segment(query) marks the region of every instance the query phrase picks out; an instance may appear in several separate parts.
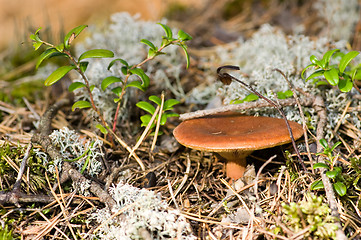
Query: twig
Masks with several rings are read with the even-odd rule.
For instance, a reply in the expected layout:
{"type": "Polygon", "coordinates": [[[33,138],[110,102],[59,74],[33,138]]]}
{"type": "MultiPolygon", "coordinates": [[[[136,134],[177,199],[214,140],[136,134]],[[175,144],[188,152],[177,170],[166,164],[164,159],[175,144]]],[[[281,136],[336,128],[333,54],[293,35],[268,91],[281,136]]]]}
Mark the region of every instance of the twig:
{"type": "MultiPolygon", "coordinates": [[[[320,172],[322,180],[328,201],[331,211],[331,215],[337,219],[335,222],[338,228],[336,231],[336,238],[339,240],[346,240],[347,238],[342,230],[342,226],[340,222],[340,214],[339,214],[336,200],[332,185],[329,178],[325,175],[325,169],[321,169],[320,172]]],[[[317,152],[322,152],[323,149],[319,141],[320,139],[324,138],[324,130],[327,123],[327,116],[326,109],[324,101],[321,96],[316,96],[314,103],[314,108],[318,115],[319,119],[316,132],[317,140],[317,152]]],[[[324,158],[321,154],[318,158],[318,162],[325,163],[324,158]]]]}
{"type": "MultiPolygon", "coordinates": [[[[220,107],[211,109],[201,110],[200,110],[193,112],[181,114],[179,118],[182,122],[183,121],[195,118],[205,117],[206,116],[224,112],[233,111],[237,111],[257,108],[272,107],[273,107],[273,105],[266,101],[262,99],[252,102],[246,102],[239,104],[234,104],[220,107]]],[[[279,105],[282,106],[293,106],[297,104],[296,100],[294,99],[288,98],[290,99],[279,99],[279,105]]],[[[311,106],[313,101],[312,100],[312,99],[307,98],[305,99],[300,99],[300,104],[303,106],[311,106]]]]}
{"type": "Polygon", "coordinates": [[[18,174],[17,179],[14,185],[13,190],[15,192],[19,192],[20,190],[21,183],[21,179],[25,170],[26,164],[27,166],[27,161],[30,155],[30,151],[32,147],[32,145],[33,144],[29,143],[22,161],[18,174]]]}
{"type": "Polygon", "coordinates": [[[150,152],[154,152],[152,151],[154,150],[158,135],[160,126],[161,119],[164,105],[164,92],[162,92],[161,97],[161,103],[159,112],[157,121],[156,128],[154,134],[154,136],[150,150],[150,152]]]}
{"type": "MultiPolygon", "coordinates": [[[[33,143],[37,143],[41,145],[49,155],[50,155],[51,159],[62,159],[62,157],[55,147],[53,146],[49,136],[52,118],[53,118],[58,110],[64,106],[69,105],[70,103],[69,99],[62,99],[53,105],[49,107],[49,108],[40,119],[39,129],[39,133],[34,134],[31,140],[33,143]]],[[[70,178],[74,182],[84,182],[88,180],[79,172],[73,168],[69,162],[63,161],[63,165],[62,174],[60,180],[61,184],[70,178]]],[[[99,200],[105,204],[111,209],[117,204],[112,197],[100,186],[95,182],[91,180],[90,190],[95,196],[99,197],[99,200]]]]}
{"type": "MultiPolygon", "coordinates": [[[[288,84],[289,87],[293,94],[293,96],[297,104],[302,122],[303,129],[304,133],[304,137],[306,149],[307,151],[307,155],[311,163],[311,166],[313,166],[313,159],[310,151],[308,137],[307,130],[307,126],[305,117],[304,113],[302,109],[302,104],[301,106],[300,100],[297,95],[294,88],[288,78],[281,70],[276,68],[274,70],[280,73],[284,78],[288,84]]],[[[313,100],[315,98],[312,96],[308,96],[307,99],[313,100]]],[[[313,173],[313,169],[312,167],[312,171],[313,173]]]]}

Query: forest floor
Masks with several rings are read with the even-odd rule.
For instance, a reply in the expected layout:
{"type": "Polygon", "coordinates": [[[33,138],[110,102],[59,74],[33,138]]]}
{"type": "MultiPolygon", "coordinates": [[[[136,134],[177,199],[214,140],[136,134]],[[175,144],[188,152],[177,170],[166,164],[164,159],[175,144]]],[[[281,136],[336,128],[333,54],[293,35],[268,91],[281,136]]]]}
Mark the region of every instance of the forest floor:
{"type": "MultiPolygon", "coordinates": [[[[356,105],[361,99],[359,93],[350,95],[344,108],[340,110],[340,118],[333,128],[329,143],[330,147],[340,140],[342,144],[328,153],[320,140],[330,136],[326,131],[328,104],[322,95],[307,94],[307,89],[296,90],[302,105],[317,117],[316,128],[310,127],[310,115],[304,114],[305,136],[297,141],[303,165],[299,160],[291,144],[255,152],[247,158],[249,165],[244,177],[236,181],[227,178],[223,160],[209,152],[193,150],[180,145],[173,137],[172,131],[182,121],[178,118],[170,118],[162,128],[163,134],[157,138],[156,147],[152,146],[154,139],[140,124],[141,111],[134,106],[126,105],[130,110],[118,123],[115,133],[120,139],[111,134],[105,135],[93,126],[95,115],[88,110],[83,109],[71,110],[75,96],[67,90],[70,81],[77,79],[70,74],[62,81],[50,87],[43,86],[45,77],[39,81],[35,66],[39,55],[30,49],[7,51],[1,54],[0,81],[0,179],[0,239],[193,239],[361,239],[361,160],[360,156],[361,130],[346,117],[352,114],[361,121],[360,106],[356,105]],[[68,160],[79,157],[83,164],[93,156],[103,168],[95,175],[88,169],[99,165],[80,165],[76,162],[64,161],[59,165],[52,165],[60,159],[65,160],[62,150],[67,151],[63,144],[69,144],[68,160]],[[315,162],[331,161],[330,170],[341,169],[337,179],[313,168],[315,162]],[[334,191],[334,185],[341,181],[346,186],[346,193],[342,196],[334,191]],[[311,184],[320,179],[325,187],[311,189],[311,184]],[[119,233],[125,229],[130,233],[119,233]],[[116,211],[108,211],[114,206],[116,211]],[[128,224],[125,228],[120,222],[128,224]],[[80,157],[76,153],[85,153],[80,157]]],[[[231,4],[239,1],[209,1],[208,7],[187,10],[179,6],[167,12],[169,27],[182,29],[194,38],[189,42],[190,68],[182,66],[179,80],[184,96],[188,96],[192,89],[207,84],[205,78],[217,79],[216,68],[230,63],[217,59],[220,49],[227,51],[248,41],[265,24],[269,24],[289,35],[302,23],[305,35],[312,39],[327,35],[327,21],[318,16],[312,5],[313,1],[247,1],[238,8],[231,4]],[[238,42],[238,38],[244,38],[243,43],[238,42]]],[[[181,114],[206,108],[206,103],[190,103],[184,98],[179,98],[180,104],[174,106],[174,112],[181,114]]],[[[356,27],[349,40],[349,50],[361,50],[361,28],[356,27]]],[[[165,92],[168,98],[178,98],[171,89],[165,90],[151,84],[149,92],[156,93],[165,92]]],[[[245,103],[238,108],[245,110],[249,106],[245,103]]]]}

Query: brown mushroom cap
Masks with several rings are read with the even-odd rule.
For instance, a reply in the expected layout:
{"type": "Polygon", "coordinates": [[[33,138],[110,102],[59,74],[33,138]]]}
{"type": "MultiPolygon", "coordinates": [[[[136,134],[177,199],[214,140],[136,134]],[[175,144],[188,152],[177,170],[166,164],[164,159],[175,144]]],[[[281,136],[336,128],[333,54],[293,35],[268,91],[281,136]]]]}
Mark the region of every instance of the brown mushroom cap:
{"type": "MultiPolygon", "coordinates": [[[[173,133],[178,142],[187,147],[198,150],[204,150],[214,152],[228,152],[237,150],[244,151],[250,151],[268,148],[292,142],[287,128],[284,119],[265,117],[246,116],[235,113],[224,113],[195,119],[187,120],[183,122],[174,129],[173,133]]],[[[294,138],[297,139],[303,135],[303,130],[301,125],[295,122],[289,121],[290,126],[292,130],[294,138]]]]}

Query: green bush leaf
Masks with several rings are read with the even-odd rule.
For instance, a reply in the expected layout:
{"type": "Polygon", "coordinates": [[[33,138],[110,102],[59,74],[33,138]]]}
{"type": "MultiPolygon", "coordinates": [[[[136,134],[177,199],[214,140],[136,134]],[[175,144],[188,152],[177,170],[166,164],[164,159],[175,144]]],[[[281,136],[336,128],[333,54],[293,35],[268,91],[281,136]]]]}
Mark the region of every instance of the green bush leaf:
{"type": "Polygon", "coordinates": [[[344,183],[340,182],[337,182],[333,184],[334,189],[339,196],[344,196],[346,194],[347,190],[346,185],[345,187],[344,183]]]}
{"type": "Polygon", "coordinates": [[[84,62],[80,62],[79,65],[80,70],[84,73],[86,70],[88,66],[89,62],[87,61],[82,61],[84,62]]]}
{"type": "Polygon", "coordinates": [[[351,91],[353,87],[353,83],[351,79],[347,76],[343,76],[345,77],[343,79],[339,79],[339,81],[338,86],[341,92],[349,92],[351,91]]]}
{"type": "MultiPolygon", "coordinates": [[[[282,91],[278,92],[277,93],[277,98],[280,99],[285,99],[289,98],[293,96],[293,92],[291,90],[287,90],[283,92],[282,91]]],[[[258,97],[257,94],[256,96],[258,97]]]]}
{"type": "Polygon", "coordinates": [[[136,106],[153,115],[155,111],[155,107],[149,103],[144,101],[141,101],[137,103],[136,106]]]}
{"type": "Polygon", "coordinates": [[[54,53],[57,52],[57,49],[53,48],[49,48],[47,49],[40,55],[35,67],[36,67],[37,70],[38,68],[43,61],[48,58],[54,53]]]}
{"type": "Polygon", "coordinates": [[[301,78],[304,79],[305,78],[304,74],[307,69],[312,67],[316,67],[318,65],[314,64],[310,64],[304,68],[301,74],[301,78]]]}
{"type": "Polygon", "coordinates": [[[334,53],[339,51],[339,49],[332,49],[334,50],[330,50],[326,52],[323,56],[323,59],[321,60],[323,64],[323,68],[329,67],[328,66],[332,56],[334,53]]]}
{"type": "Polygon", "coordinates": [[[141,78],[142,82],[141,86],[143,90],[143,91],[147,89],[149,85],[150,81],[149,77],[147,76],[141,68],[132,68],[134,69],[130,69],[130,71],[132,74],[136,74],[137,75],[141,78]]]}
{"type": "Polygon", "coordinates": [[[120,96],[122,91],[122,87],[116,87],[111,90],[111,91],[118,96],[120,96]]]}
{"type": "Polygon", "coordinates": [[[101,86],[101,88],[104,92],[106,88],[110,85],[117,82],[124,82],[121,80],[122,79],[114,76],[111,76],[106,78],[102,81],[101,86]]]}
{"type": "Polygon", "coordinates": [[[181,103],[178,100],[174,99],[169,99],[164,102],[163,111],[172,110],[174,105],[181,103]]]}
{"type": "Polygon", "coordinates": [[[140,42],[145,44],[149,46],[152,50],[157,50],[157,49],[153,43],[146,39],[142,39],[140,42]]]}
{"type": "Polygon", "coordinates": [[[104,134],[107,134],[108,132],[106,128],[102,125],[101,124],[97,124],[96,127],[97,128],[104,134]]]}
{"type": "Polygon", "coordinates": [[[128,83],[127,82],[126,88],[130,87],[134,87],[139,89],[144,92],[146,89],[143,88],[141,82],[137,81],[133,81],[128,83]]]}
{"type": "Polygon", "coordinates": [[[74,28],[70,31],[68,32],[64,38],[64,46],[67,50],[69,48],[72,41],[88,26],[86,25],[81,25],[74,28]]]}
{"type": "Polygon", "coordinates": [[[74,66],[62,66],[53,72],[45,81],[45,86],[50,86],[58,81],[67,74],[70,70],[77,68],[74,66]]]}
{"type": "Polygon", "coordinates": [[[359,53],[358,51],[352,51],[348,53],[343,56],[340,61],[339,67],[339,71],[342,73],[343,73],[348,64],[352,61],[352,59],[356,57],[359,53]]]}
{"type": "Polygon", "coordinates": [[[339,173],[338,171],[334,170],[330,171],[328,171],[326,172],[326,176],[332,179],[335,179],[336,177],[339,173]]]}
{"type": "MultiPolygon", "coordinates": [[[[147,126],[150,121],[152,117],[151,115],[147,114],[140,117],[140,118],[142,122],[141,127],[143,127],[147,126]]],[[[156,124],[152,123],[151,127],[152,129],[155,125],[156,124]]]]}
{"type": "Polygon", "coordinates": [[[192,39],[192,37],[188,34],[182,30],[179,30],[178,33],[178,39],[182,40],[183,41],[187,41],[192,39]]]}
{"type": "Polygon", "coordinates": [[[160,25],[161,25],[164,30],[166,34],[167,39],[170,40],[173,38],[172,30],[166,25],[161,23],[157,23],[160,25]]]}
{"type": "Polygon", "coordinates": [[[328,149],[329,147],[327,141],[324,139],[320,139],[319,141],[321,145],[324,149],[328,149]]]}
{"type": "Polygon", "coordinates": [[[37,42],[41,42],[41,39],[39,37],[39,32],[41,29],[41,27],[37,29],[35,33],[30,35],[30,39],[37,42]]]}
{"type": "Polygon", "coordinates": [[[71,92],[72,92],[77,89],[84,87],[86,87],[86,84],[85,84],[81,82],[73,82],[69,87],[68,89],[70,93],[71,92]]]}
{"type": "Polygon", "coordinates": [[[41,46],[43,43],[41,42],[33,42],[33,46],[35,50],[38,50],[41,46]]]}
{"type": "Polygon", "coordinates": [[[319,70],[314,72],[304,80],[306,81],[306,82],[311,79],[321,76],[323,76],[323,75],[325,71],[326,70],[319,70]]]}
{"type": "Polygon", "coordinates": [[[73,111],[77,108],[81,109],[85,108],[89,108],[91,107],[91,103],[87,101],[78,101],[74,103],[72,107],[72,111],[73,111]]]}
{"type": "Polygon", "coordinates": [[[187,46],[184,44],[180,44],[181,47],[184,51],[186,58],[187,65],[185,66],[188,68],[190,64],[190,58],[187,50],[187,46]]]}
{"type": "Polygon", "coordinates": [[[86,58],[110,58],[114,57],[114,53],[112,51],[104,49],[93,49],[88,51],[87,51],[82,54],[81,55],[78,60],[79,61],[80,61],[86,58]]]}
{"type": "Polygon", "coordinates": [[[330,169],[328,165],[324,163],[317,163],[313,165],[313,169],[322,168],[330,169]]]}
{"type": "Polygon", "coordinates": [[[339,81],[338,70],[336,68],[332,68],[330,69],[325,71],[324,74],[325,77],[328,82],[333,86],[334,86],[338,85],[339,81]]]}
{"type": "Polygon", "coordinates": [[[325,188],[324,187],[324,186],[321,180],[316,180],[318,181],[313,182],[310,187],[311,190],[316,190],[325,188]]]}
{"type": "Polygon", "coordinates": [[[128,68],[129,66],[129,64],[124,60],[120,58],[118,58],[113,60],[109,63],[107,70],[108,69],[109,71],[111,67],[118,61],[120,62],[128,68]]]}
{"type": "Polygon", "coordinates": [[[311,62],[319,67],[321,67],[320,61],[318,59],[315,55],[311,55],[310,58],[310,60],[311,62]]]}
{"type": "Polygon", "coordinates": [[[161,104],[161,98],[160,98],[157,96],[153,95],[149,97],[149,100],[153,101],[155,103],[160,106],[161,104]]]}

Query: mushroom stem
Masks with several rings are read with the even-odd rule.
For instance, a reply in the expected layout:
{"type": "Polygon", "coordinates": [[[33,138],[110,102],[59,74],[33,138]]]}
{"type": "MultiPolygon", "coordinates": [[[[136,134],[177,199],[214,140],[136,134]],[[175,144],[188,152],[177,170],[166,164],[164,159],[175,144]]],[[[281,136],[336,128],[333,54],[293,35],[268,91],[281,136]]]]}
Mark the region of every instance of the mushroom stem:
{"type": "Polygon", "coordinates": [[[244,173],[247,165],[246,158],[249,155],[254,151],[241,151],[237,150],[239,151],[225,152],[219,152],[218,154],[223,158],[226,160],[226,171],[227,177],[232,178],[230,179],[236,180],[243,176],[244,173]]]}

